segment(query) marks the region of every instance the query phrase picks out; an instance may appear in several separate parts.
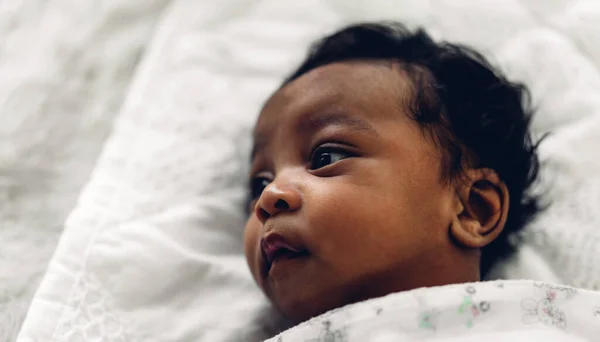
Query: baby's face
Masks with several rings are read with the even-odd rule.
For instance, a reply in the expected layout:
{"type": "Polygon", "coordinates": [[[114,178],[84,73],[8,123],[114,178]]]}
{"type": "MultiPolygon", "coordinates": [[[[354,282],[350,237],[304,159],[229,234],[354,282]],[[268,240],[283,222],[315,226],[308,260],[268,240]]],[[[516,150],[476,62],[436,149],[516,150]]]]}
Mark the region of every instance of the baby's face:
{"type": "Polygon", "coordinates": [[[410,95],[410,84],[392,63],[358,62],[344,62],[331,64],[312,70],[279,90],[269,99],[259,117],[254,134],[255,146],[251,170],[251,185],[254,196],[245,232],[245,248],[247,260],[254,278],[265,293],[284,314],[293,319],[302,320],[346,304],[403,290],[438,284],[440,273],[447,277],[450,272],[443,261],[450,247],[448,228],[454,216],[453,191],[440,177],[441,153],[419,125],[408,117],[403,107],[410,95]]]}

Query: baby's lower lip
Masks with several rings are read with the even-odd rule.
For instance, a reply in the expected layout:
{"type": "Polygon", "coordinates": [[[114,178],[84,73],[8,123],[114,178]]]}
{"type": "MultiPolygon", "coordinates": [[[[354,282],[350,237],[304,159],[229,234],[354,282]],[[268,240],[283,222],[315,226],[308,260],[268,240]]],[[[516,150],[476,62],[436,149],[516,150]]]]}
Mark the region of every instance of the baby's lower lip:
{"type": "Polygon", "coordinates": [[[309,254],[305,253],[297,253],[295,252],[287,251],[282,253],[274,258],[270,265],[267,265],[267,272],[270,277],[276,277],[283,272],[294,267],[296,264],[309,254]]]}

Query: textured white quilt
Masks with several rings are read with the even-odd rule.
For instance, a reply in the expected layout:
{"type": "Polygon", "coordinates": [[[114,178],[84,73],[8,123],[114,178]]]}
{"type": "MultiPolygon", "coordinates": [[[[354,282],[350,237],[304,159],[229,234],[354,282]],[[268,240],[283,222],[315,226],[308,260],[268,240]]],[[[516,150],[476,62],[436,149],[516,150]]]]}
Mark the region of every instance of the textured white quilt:
{"type": "Polygon", "coordinates": [[[524,232],[526,243],[515,258],[494,271],[496,277],[531,278],[592,289],[600,289],[600,217],[597,209],[600,204],[600,69],[600,2],[593,0],[382,0],[364,1],[330,0],[295,1],[279,0],[225,0],[221,1],[179,0],[171,3],[137,72],[133,87],[127,92],[125,105],[91,179],[66,224],[65,230],[28,314],[18,341],[258,341],[272,336],[287,326],[275,315],[250,278],[242,253],[241,238],[244,218],[241,211],[249,132],[261,102],[304,54],[307,44],[314,38],[345,23],[358,20],[394,19],[427,28],[435,37],[473,45],[492,58],[511,78],[529,84],[539,113],[534,123],[535,133],[554,132],[541,148],[546,198],[552,201],[551,208],[524,232]]]}
{"type": "Polygon", "coordinates": [[[168,0],[140,0],[132,1],[110,0],[9,0],[0,2],[0,342],[10,342],[15,340],[34,293],[40,282],[63,228],[65,219],[75,204],[82,187],[88,179],[107,135],[127,93],[128,86],[147,43],[152,38],[153,28],[168,0]]]}

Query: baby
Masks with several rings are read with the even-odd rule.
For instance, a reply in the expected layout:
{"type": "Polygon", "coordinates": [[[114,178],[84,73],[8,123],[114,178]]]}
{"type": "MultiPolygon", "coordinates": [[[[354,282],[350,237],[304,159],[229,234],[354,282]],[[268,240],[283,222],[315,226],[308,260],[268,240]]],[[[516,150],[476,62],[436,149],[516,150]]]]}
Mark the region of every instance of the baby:
{"type": "Polygon", "coordinates": [[[479,281],[498,260],[508,255],[513,248],[507,236],[519,231],[538,210],[538,198],[526,194],[537,175],[539,163],[529,130],[530,113],[526,88],[510,82],[491,67],[481,55],[466,47],[445,43],[436,43],[423,31],[411,32],[398,23],[352,25],[318,42],[301,65],[266,102],[255,126],[250,183],[250,212],[245,231],[245,252],[252,275],[267,296],[284,315],[298,322],[344,305],[395,292],[430,286],[479,281]]]}

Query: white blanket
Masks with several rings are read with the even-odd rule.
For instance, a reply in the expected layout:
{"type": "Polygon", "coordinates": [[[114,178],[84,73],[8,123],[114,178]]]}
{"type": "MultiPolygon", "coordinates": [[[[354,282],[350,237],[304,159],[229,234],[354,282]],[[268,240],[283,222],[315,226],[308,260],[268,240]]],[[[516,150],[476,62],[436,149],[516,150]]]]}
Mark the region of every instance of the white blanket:
{"type": "Polygon", "coordinates": [[[32,298],[44,274],[64,225],[64,221],[72,209],[83,186],[89,178],[98,155],[122,104],[139,60],[164,7],[170,0],[103,1],[91,0],[0,0],[0,341],[6,342],[15,340],[32,298]]]}
{"type": "Polygon", "coordinates": [[[550,187],[545,197],[553,201],[551,208],[524,232],[525,243],[515,258],[495,270],[495,276],[538,279],[592,289],[600,288],[599,219],[600,161],[597,157],[600,123],[600,50],[596,44],[600,39],[600,4],[596,1],[557,0],[553,1],[484,0],[374,1],[325,0],[301,1],[271,0],[256,2],[249,0],[200,1],[180,0],[170,6],[135,78],[124,107],[90,181],[71,216],[40,288],[37,292],[20,335],[20,341],[260,341],[283,329],[249,275],[243,255],[241,240],[244,219],[241,208],[244,193],[249,131],[261,103],[304,54],[309,41],[343,24],[358,20],[395,19],[413,26],[423,26],[436,37],[469,44],[487,54],[513,78],[529,84],[539,111],[533,127],[536,133],[553,132],[540,151],[544,164],[544,184],[550,187]]]}
{"type": "Polygon", "coordinates": [[[352,305],[321,315],[268,340],[268,342],[371,342],[435,341],[440,342],[484,341],[488,342],[503,341],[562,341],[567,342],[596,341],[600,333],[600,293],[538,282],[526,281],[497,281],[420,289],[386,296],[352,305]]]}

